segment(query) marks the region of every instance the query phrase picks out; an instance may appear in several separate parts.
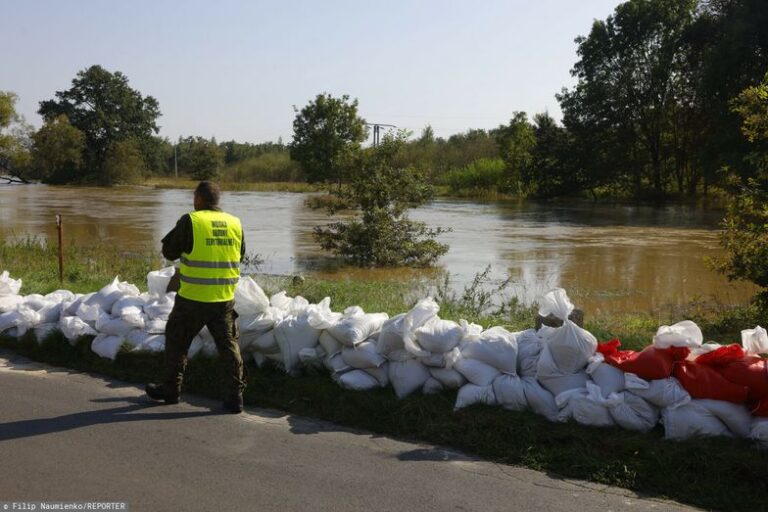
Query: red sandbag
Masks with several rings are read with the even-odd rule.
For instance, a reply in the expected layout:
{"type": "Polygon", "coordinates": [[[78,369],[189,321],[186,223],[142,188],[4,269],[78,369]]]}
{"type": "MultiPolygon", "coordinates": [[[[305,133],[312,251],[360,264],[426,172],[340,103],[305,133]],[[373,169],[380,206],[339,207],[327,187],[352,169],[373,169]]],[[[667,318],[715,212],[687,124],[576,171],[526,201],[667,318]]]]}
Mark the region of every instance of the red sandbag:
{"type": "Polygon", "coordinates": [[[711,367],[691,361],[684,360],[678,362],[674,368],[674,376],[682,386],[693,398],[721,400],[736,403],[743,403],[747,401],[749,389],[745,386],[733,383],[727,380],[711,367]]]}
{"type": "Polygon", "coordinates": [[[712,366],[720,366],[744,358],[744,353],[740,344],[732,344],[730,345],[724,346],[699,356],[695,360],[696,363],[712,366]]]}
{"type": "Polygon", "coordinates": [[[688,347],[673,347],[666,349],[658,349],[653,346],[648,346],[640,352],[628,350],[618,350],[618,340],[612,340],[603,344],[598,344],[598,349],[604,356],[605,362],[620,369],[625,372],[633,373],[646,380],[664,379],[670,377],[672,374],[675,361],[683,359],[688,355],[689,351],[688,347]]]}
{"type": "Polygon", "coordinates": [[[768,396],[768,361],[758,356],[749,355],[742,358],[714,368],[722,377],[729,381],[749,388],[749,397],[750,401],[757,401],[768,396]]]}

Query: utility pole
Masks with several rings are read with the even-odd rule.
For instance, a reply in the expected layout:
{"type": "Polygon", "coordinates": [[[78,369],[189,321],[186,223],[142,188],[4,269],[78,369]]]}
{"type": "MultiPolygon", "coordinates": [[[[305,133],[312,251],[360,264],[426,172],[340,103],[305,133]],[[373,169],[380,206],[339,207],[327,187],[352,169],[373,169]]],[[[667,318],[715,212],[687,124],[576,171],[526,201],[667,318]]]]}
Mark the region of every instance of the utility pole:
{"type": "Polygon", "coordinates": [[[366,126],[373,126],[373,146],[375,147],[379,145],[380,141],[380,127],[392,128],[396,128],[396,125],[377,123],[365,123],[366,126]]]}

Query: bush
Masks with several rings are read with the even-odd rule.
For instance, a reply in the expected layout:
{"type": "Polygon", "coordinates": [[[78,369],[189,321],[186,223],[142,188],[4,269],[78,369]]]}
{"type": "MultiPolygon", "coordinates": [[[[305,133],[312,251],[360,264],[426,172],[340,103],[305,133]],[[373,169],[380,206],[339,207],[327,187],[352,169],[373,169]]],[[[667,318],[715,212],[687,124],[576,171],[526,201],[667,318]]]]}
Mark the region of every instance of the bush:
{"type": "Polygon", "coordinates": [[[273,151],[243,160],[225,168],[223,175],[224,181],[237,182],[299,182],[305,179],[297,162],[291,160],[288,151],[273,151]]]}
{"type": "Polygon", "coordinates": [[[482,191],[497,190],[503,187],[505,176],[505,162],[500,158],[482,158],[472,162],[464,168],[451,171],[444,176],[445,183],[452,192],[473,191],[482,191]]]}

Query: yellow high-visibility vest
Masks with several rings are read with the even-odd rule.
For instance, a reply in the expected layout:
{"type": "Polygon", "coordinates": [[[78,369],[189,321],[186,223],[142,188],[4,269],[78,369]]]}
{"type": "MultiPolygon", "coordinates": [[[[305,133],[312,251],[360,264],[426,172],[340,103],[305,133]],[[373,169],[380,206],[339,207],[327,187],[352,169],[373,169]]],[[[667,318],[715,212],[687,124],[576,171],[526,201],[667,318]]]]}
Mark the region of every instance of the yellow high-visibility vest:
{"type": "Polygon", "coordinates": [[[191,253],[182,253],[180,260],[180,287],[178,294],[184,298],[201,302],[220,302],[233,300],[237,283],[239,282],[242,239],[242,229],[240,220],[234,216],[223,212],[211,210],[197,210],[189,214],[192,222],[193,234],[193,247],[191,253]]]}

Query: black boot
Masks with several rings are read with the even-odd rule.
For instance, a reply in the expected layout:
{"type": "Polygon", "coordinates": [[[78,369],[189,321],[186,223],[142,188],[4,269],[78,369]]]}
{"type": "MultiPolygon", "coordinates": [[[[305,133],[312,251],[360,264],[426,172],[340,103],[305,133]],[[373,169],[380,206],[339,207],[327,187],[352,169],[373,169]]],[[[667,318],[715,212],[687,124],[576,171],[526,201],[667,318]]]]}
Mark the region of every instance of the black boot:
{"type": "Polygon", "coordinates": [[[146,385],[145,390],[148,396],[155,400],[163,400],[167,404],[179,404],[179,394],[168,390],[165,386],[161,384],[150,383],[146,385]]]}
{"type": "Polygon", "coordinates": [[[235,414],[240,414],[243,410],[243,396],[241,391],[236,394],[228,397],[223,401],[223,407],[229,412],[235,414]]]}

